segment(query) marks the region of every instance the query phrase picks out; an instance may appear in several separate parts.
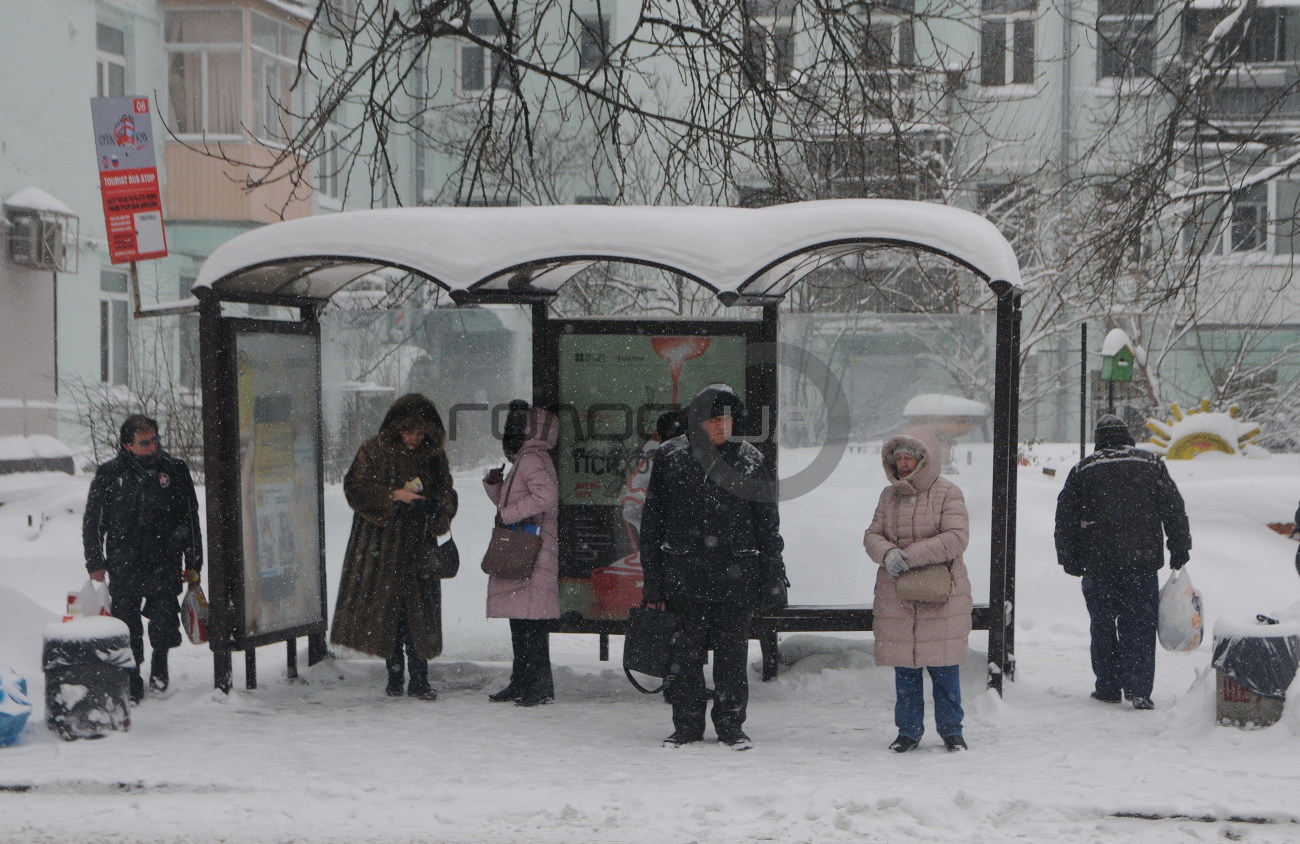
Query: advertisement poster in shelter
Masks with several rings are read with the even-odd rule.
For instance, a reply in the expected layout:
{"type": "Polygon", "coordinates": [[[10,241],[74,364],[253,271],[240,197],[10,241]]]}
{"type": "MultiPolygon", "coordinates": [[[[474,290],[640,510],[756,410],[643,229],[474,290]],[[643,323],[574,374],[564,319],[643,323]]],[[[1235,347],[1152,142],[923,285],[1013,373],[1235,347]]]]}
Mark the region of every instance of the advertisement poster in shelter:
{"type": "Polygon", "coordinates": [[[660,334],[562,333],[558,339],[560,427],[558,449],[562,531],[565,535],[562,576],[567,577],[566,608],[589,617],[622,618],[631,604],[639,603],[641,576],[637,539],[645,494],[643,464],[661,414],[688,406],[691,397],[710,383],[727,382],[745,395],[747,337],[737,334],[672,335],[660,334]]]}
{"type": "Polygon", "coordinates": [[[168,253],[163,220],[160,187],[156,165],[149,98],[140,96],[91,98],[91,111],[102,200],[110,259],[114,264],[166,257],[168,253]]]}
{"type": "Polygon", "coordinates": [[[237,355],[245,633],[249,636],[269,634],[322,621],[318,456],[319,401],[317,379],[302,376],[316,368],[316,337],[304,334],[240,332],[235,335],[237,355]]]}

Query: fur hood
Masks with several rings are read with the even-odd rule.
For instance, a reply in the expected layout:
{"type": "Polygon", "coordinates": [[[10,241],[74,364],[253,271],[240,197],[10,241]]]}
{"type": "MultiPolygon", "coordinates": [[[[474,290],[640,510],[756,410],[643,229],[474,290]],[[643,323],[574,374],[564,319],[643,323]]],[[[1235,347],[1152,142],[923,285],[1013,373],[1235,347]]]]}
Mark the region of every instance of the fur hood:
{"type": "Polygon", "coordinates": [[[439,449],[443,448],[445,441],[445,429],[438,410],[431,400],[419,393],[409,393],[397,399],[389,409],[381,425],[380,434],[386,440],[398,441],[403,430],[419,429],[425,433],[430,444],[439,449]]]}
{"type": "Polygon", "coordinates": [[[882,465],[887,479],[902,495],[912,495],[929,489],[940,476],[941,467],[937,455],[939,451],[937,442],[933,441],[927,432],[913,431],[893,436],[882,447],[881,453],[882,465]],[[916,469],[906,478],[899,478],[893,459],[894,450],[901,445],[909,446],[918,451],[922,457],[916,469]]]}

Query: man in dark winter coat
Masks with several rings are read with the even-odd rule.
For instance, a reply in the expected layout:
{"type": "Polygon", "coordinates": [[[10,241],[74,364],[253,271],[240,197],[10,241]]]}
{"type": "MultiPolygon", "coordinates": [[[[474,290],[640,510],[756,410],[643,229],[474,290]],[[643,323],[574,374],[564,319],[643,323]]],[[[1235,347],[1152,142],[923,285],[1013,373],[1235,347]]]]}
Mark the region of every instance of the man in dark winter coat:
{"type": "Polygon", "coordinates": [[[1127,428],[1119,417],[1107,414],[1097,421],[1094,452],[1073,467],[1059,495],[1054,529],[1058,562],[1068,574],[1082,577],[1082,589],[1091,620],[1091,661],[1096,680],[1092,698],[1113,703],[1127,696],[1138,710],[1152,710],[1158,606],[1158,571],[1164,565],[1162,538],[1168,547],[1170,568],[1179,569],[1188,562],[1191,540],[1184,502],[1162,459],[1136,447],[1127,428]]]}
{"type": "Polygon", "coordinates": [[[150,687],[163,692],[169,685],[168,650],[181,644],[178,597],[184,582],[198,582],[203,559],[196,493],[186,462],[167,454],[161,447],[156,420],[139,414],[128,416],[120,428],[120,454],[99,467],[89,489],[83,524],[84,555],[90,578],[109,585],[113,615],[126,623],[137,666],[130,680],[132,701],[142,700],[145,686],[138,670],[143,661],[143,618],[147,618],[151,649],[150,687]]]}
{"type": "Polygon", "coordinates": [[[731,440],[734,424],[744,418],[744,404],[734,390],[725,384],[713,384],[701,391],[687,409],[686,433],[663,444],[658,450],[643,512],[641,546],[646,601],[664,602],[680,621],[673,649],[672,676],[664,696],[672,704],[674,731],[664,744],[678,746],[703,740],[708,695],[703,668],[710,648],[714,651],[713,676],[715,690],[712,719],[719,741],[738,750],[753,746],[743,730],[748,698],[746,663],[751,617],[756,609],[776,605],[784,598],[785,577],[775,484],[760,452],[750,443],[731,440]]]}

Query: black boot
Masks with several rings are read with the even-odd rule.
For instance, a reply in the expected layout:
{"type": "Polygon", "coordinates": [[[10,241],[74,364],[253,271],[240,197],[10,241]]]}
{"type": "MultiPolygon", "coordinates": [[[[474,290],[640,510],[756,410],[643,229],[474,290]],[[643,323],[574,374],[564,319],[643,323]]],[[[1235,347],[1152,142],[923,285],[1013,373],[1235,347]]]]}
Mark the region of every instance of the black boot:
{"type": "Polygon", "coordinates": [[[169,686],[169,679],[168,658],[169,648],[155,648],[151,656],[150,677],[149,684],[152,689],[159,692],[165,692],[169,686]]]}
{"type": "Polygon", "coordinates": [[[386,695],[390,697],[399,697],[403,695],[404,675],[402,656],[399,655],[395,657],[390,657],[386,662],[387,674],[386,695]]]}
{"type": "Polygon", "coordinates": [[[488,698],[490,702],[509,702],[517,700],[523,696],[523,689],[511,681],[508,685],[497,692],[490,694],[488,698]]]}
{"type": "Polygon", "coordinates": [[[144,681],[140,674],[138,669],[129,672],[129,696],[132,704],[138,704],[144,699],[145,687],[144,681]]]}
{"type": "Polygon", "coordinates": [[[428,663],[412,651],[408,645],[408,664],[410,680],[407,690],[408,696],[425,701],[432,701],[436,699],[438,693],[430,685],[428,677],[428,663]]]}

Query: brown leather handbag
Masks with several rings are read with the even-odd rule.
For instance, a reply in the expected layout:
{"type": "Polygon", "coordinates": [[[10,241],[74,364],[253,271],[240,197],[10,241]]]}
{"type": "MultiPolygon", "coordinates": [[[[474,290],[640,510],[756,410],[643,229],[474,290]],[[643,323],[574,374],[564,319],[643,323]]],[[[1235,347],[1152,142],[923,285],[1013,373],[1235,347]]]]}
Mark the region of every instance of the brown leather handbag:
{"type": "MultiPolygon", "coordinates": [[[[540,551],[542,543],[539,526],[529,520],[510,525],[503,524],[498,515],[489,544],[481,564],[481,570],[491,576],[509,580],[522,580],[530,577],[540,551]]],[[[503,503],[508,501],[509,490],[514,478],[513,474],[500,498],[503,503]]]]}
{"type": "Polygon", "coordinates": [[[530,577],[540,551],[542,539],[539,534],[531,533],[514,525],[498,524],[494,526],[490,541],[481,564],[481,569],[488,575],[508,580],[522,580],[530,577]]]}

